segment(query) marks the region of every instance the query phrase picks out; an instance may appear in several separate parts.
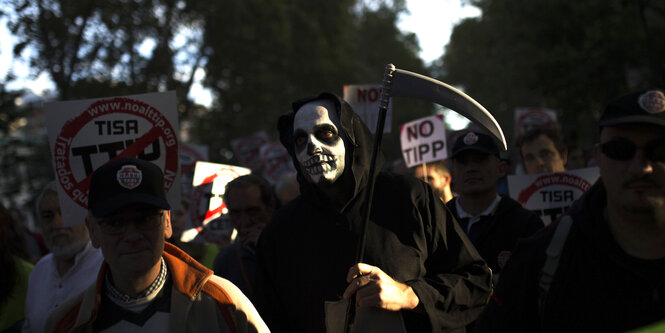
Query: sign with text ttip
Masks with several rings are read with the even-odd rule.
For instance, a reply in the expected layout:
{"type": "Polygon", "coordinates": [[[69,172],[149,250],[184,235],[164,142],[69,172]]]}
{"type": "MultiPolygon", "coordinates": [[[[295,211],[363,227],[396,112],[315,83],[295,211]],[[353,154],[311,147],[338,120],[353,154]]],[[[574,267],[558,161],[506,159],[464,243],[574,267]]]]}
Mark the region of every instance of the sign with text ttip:
{"type": "Polygon", "coordinates": [[[525,208],[533,211],[539,214],[545,225],[548,225],[554,221],[568,209],[574,201],[578,199],[599,177],[599,170],[596,166],[591,168],[577,169],[564,172],[521,175],[510,175],[507,177],[510,197],[521,203],[525,208]]]}
{"type": "Polygon", "coordinates": [[[175,92],[166,92],[108,98],[53,102],[45,104],[45,111],[50,146],[64,224],[70,226],[84,223],[87,212],[88,190],[90,178],[94,170],[109,161],[125,157],[136,157],[157,164],[164,172],[164,185],[169,202],[173,207],[180,202],[180,177],[178,157],[178,125],[177,104],[175,92]]]}
{"type": "Polygon", "coordinates": [[[447,158],[447,152],[446,133],[443,115],[434,115],[403,124],[399,128],[401,146],[403,158],[408,168],[424,163],[431,162],[447,158]]]}
{"type": "MultiPolygon", "coordinates": [[[[373,134],[375,133],[378,120],[380,101],[382,90],[382,84],[361,84],[357,85],[343,85],[343,99],[350,104],[355,113],[358,115],[373,134]]],[[[386,119],[384,127],[384,133],[390,133],[392,120],[392,102],[390,102],[386,114],[386,119]]]]}

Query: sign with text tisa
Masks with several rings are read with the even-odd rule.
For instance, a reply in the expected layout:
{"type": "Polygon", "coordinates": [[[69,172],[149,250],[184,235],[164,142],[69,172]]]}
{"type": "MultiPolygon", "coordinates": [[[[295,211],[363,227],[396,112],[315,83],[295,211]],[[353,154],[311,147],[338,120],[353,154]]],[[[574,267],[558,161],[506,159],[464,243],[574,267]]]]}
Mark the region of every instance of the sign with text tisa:
{"type": "Polygon", "coordinates": [[[557,173],[552,173],[521,175],[510,175],[507,177],[510,197],[521,203],[527,209],[534,211],[540,215],[545,225],[548,225],[555,220],[569,208],[573,201],[577,200],[599,177],[599,170],[596,166],[591,168],[578,169],[557,173]]]}
{"type": "Polygon", "coordinates": [[[399,128],[401,146],[403,158],[408,168],[424,163],[430,162],[447,158],[447,151],[446,134],[443,115],[434,115],[403,124],[399,128]]]}
{"type": "Polygon", "coordinates": [[[46,104],[45,109],[50,148],[59,192],[59,197],[64,224],[69,226],[83,224],[87,213],[87,199],[90,177],[94,170],[110,160],[125,157],[136,157],[157,164],[164,172],[164,185],[170,205],[174,207],[179,204],[180,186],[180,177],[178,157],[178,121],[176,96],[174,92],[166,92],[101,99],[95,99],[55,102],[46,104]]]}

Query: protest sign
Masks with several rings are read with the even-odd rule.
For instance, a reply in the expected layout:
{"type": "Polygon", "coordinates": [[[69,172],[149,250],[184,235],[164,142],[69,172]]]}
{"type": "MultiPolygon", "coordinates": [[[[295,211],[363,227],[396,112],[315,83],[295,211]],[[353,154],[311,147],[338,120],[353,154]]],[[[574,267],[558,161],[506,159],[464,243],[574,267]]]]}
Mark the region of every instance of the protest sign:
{"type": "Polygon", "coordinates": [[[557,123],[557,115],[554,110],[543,108],[516,108],[514,116],[515,121],[514,128],[516,138],[530,129],[536,127],[554,127],[557,123]]]}
{"type": "Polygon", "coordinates": [[[430,162],[447,158],[447,153],[446,134],[443,115],[436,115],[423,118],[401,125],[399,129],[402,154],[407,167],[412,167],[424,163],[430,162]]]}
{"type": "Polygon", "coordinates": [[[263,145],[260,150],[260,154],[262,158],[263,170],[262,176],[273,185],[285,174],[291,172],[295,172],[295,168],[293,165],[292,160],[285,147],[279,142],[270,142],[263,145]]]}
{"type": "Polygon", "coordinates": [[[201,161],[208,161],[208,146],[189,143],[181,143],[179,146],[179,157],[181,172],[182,195],[188,198],[191,195],[193,178],[196,162],[201,161]]]}
{"type": "MultiPolygon", "coordinates": [[[[382,88],[382,84],[363,84],[361,85],[343,85],[343,98],[352,108],[358,115],[374,135],[377,126],[382,88]]],[[[389,104],[386,114],[386,118],[384,128],[384,133],[390,133],[392,120],[392,103],[389,104]]]]}
{"type": "Polygon", "coordinates": [[[232,150],[236,156],[238,161],[241,166],[246,167],[252,170],[257,171],[262,168],[262,160],[259,151],[261,147],[269,141],[266,131],[262,131],[245,137],[235,139],[230,142],[232,150]]]}
{"type": "Polygon", "coordinates": [[[188,214],[189,218],[181,240],[186,242],[191,241],[204,241],[222,245],[228,244],[232,237],[233,227],[226,213],[226,207],[222,199],[226,184],[237,177],[251,173],[250,169],[236,166],[205,162],[197,162],[195,169],[193,181],[193,190],[188,214]]]}
{"type": "Polygon", "coordinates": [[[532,174],[526,175],[510,175],[507,177],[510,197],[518,201],[527,209],[534,211],[540,215],[545,225],[548,225],[555,220],[569,208],[573,201],[578,199],[599,177],[599,170],[596,166],[591,168],[577,169],[569,171],[557,173],[532,174]]]}
{"type": "Polygon", "coordinates": [[[136,157],[154,163],[160,167],[164,174],[164,185],[169,203],[174,205],[179,203],[180,187],[177,134],[178,129],[177,104],[175,92],[166,92],[101,99],[93,99],[47,103],[45,109],[49,141],[58,188],[64,225],[75,225],[82,224],[87,214],[88,188],[91,175],[96,168],[111,160],[127,157],[136,157]]]}

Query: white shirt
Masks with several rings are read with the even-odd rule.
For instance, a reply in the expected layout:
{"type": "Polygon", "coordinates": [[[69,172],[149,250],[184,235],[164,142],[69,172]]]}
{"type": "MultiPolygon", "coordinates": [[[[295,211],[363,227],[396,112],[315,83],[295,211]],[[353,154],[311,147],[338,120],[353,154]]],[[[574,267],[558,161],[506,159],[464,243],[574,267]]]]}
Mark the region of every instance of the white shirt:
{"type": "Polygon", "coordinates": [[[465,211],[461,206],[459,202],[459,197],[455,202],[456,207],[457,215],[460,219],[465,218],[469,218],[469,222],[465,231],[466,234],[469,234],[471,227],[474,223],[478,222],[482,216],[488,216],[493,215],[499,204],[501,200],[501,196],[497,195],[495,199],[484,211],[477,215],[473,216],[465,211]]]}
{"type": "Polygon", "coordinates": [[[29,277],[28,288],[25,305],[25,321],[23,327],[23,332],[43,332],[45,322],[50,312],[71,297],[76,295],[95,282],[100,269],[103,258],[101,251],[95,248],[88,242],[84,249],[75,256],[75,263],[64,275],[60,276],[52,253],[47,254],[37,262],[29,277]]]}

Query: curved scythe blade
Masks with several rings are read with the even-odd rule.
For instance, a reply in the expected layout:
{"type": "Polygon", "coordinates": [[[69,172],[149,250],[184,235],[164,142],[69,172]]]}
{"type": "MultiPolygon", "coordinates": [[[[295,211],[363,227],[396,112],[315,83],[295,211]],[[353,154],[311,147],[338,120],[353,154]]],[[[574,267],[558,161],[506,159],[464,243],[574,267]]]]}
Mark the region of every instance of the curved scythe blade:
{"type": "Polygon", "coordinates": [[[391,85],[391,96],[406,97],[428,100],[448,108],[462,115],[485,129],[499,141],[503,144],[504,150],[508,149],[504,135],[500,126],[493,116],[479,103],[469,96],[455,88],[449,85],[435,79],[405,70],[396,69],[393,73],[391,85]]]}

